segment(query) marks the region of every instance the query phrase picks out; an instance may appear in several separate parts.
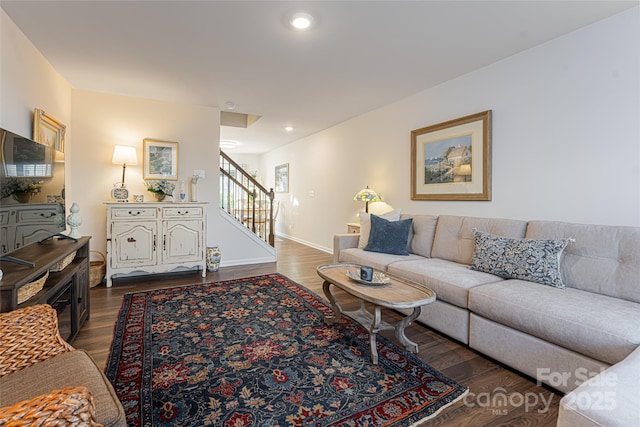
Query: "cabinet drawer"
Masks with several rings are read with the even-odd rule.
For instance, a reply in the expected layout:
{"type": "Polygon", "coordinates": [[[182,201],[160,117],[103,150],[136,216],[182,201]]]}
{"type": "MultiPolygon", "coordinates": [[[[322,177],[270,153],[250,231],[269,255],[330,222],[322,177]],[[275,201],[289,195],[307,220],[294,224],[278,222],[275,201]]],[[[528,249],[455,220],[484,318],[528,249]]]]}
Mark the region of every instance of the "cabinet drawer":
{"type": "Polygon", "coordinates": [[[201,218],[203,215],[203,208],[190,206],[191,207],[163,207],[163,218],[167,219],[186,218],[201,218]]]}
{"type": "Polygon", "coordinates": [[[43,209],[25,210],[17,212],[17,222],[20,224],[24,224],[36,222],[40,224],[43,223],[47,223],[52,224],[56,223],[56,218],[58,217],[58,213],[56,208],[52,208],[50,209],[43,209]]]}
{"type": "Polygon", "coordinates": [[[112,209],[111,214],[111,218],[115,220],[120,219],[130,219],[134,218],[139,219],[156,218],[157,214],[155,208],[151,207],[132,207],[128,208],[120,208],[112,209]]]}

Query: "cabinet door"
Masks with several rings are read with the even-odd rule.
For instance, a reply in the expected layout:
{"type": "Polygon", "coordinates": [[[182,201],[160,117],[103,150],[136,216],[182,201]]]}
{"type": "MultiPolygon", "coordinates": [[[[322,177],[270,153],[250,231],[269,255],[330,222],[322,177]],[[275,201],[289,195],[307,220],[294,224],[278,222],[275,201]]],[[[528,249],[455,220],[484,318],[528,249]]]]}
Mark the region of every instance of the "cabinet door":
{"type": "Polygon", "coordinates": [[[203,252],[202,244],[203,236],[203,224],[202,220],[190,220],[186,221],[163,221],[163,261],[166,263],[176,263],[196,261],[202,260],[203,252]]]}
{"type": "Polygon", "coordinates": [[[89,262],[86,258],[79,266],[76,274],[74,278],[75,300],[74,304],[76,313],[75,319],[76,321],[76,329],[78,332],[89,316],[89,287],[90,289],[89,280],[90,282],[89,273],[89,262]]]}
{"type": "Polygon", "coordinates": [[[116,268],[155,265],[157,260],[157,221],[144,221],[134,222],[114,222],[112,225],[112,240],[113,254],[110,254],[109,259],[112,268],[116,268]]]}
{"type": "Polygon", "coordinates": [[[0,227],[0,254],[5,254],[11,250],[12,250],[14,245],[13,242],[14,239],[9,240],[9,228],[7,227],[0,227]]]}
{"type": "Polygon", "coordinates": [[[56,226],[38,225],[16,226],[15,247],[18,248],[25,246],[31,243],[37,242],[53,235],[60,231],[56,226]]]}

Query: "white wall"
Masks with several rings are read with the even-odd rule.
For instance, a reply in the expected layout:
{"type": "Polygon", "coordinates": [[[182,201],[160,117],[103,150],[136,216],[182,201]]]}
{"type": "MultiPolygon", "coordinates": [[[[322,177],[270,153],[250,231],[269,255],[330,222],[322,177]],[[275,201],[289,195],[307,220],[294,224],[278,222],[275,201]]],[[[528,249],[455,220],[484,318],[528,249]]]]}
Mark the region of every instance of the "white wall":
{"type": "Polygon", "coordinates": [[[148,201],[150,193],[144,191],[142,180],[142,138],[147,137],[179,142],[179,179],[189,178],[195,168],[206,170],[206,179],[198,183],[198,200],[209,202],[207,246],[219,245],[222,251],[222,266],[275,261],[272,251],[250,237],[243,234],[234,224],[224,220],[218,213],[219,182],[218,175],[219,110],[215,108],[177,104],[76,90],[62,78],[5,13],[0,9],[0,126],[24,136],[32,137],[33,108],[41,108],[68,127],[65,147],[67,203],[78,202],[83,221],[79,232],[92,236],[91,247],[105,252],[106,223],[104,201],[109,200],[112,184],[121,180],[121,167],[111,164],[112,148],[117,144],[138,146],[139,165],[127,168],[126,182],[133,194],[145,194],[148,201]]]}
{"type": "Polygon", "coordinates": [[[330,250],[334,233],[346,232],[345,222],[355,221],[362,203],[352,201],[354,194],[366,185],[378,191],[389,204],[407,213],[446,214],[523,219],[544,219],[588,223],[640,226],[640,7],[627,11],[448,82],[263,155],[262,169],[268,185],[273,185],[273,166],[290,162],[290,193],[277,195],[283,202],[277,233],[330,250]],[[436,201],[410,201],[410,131],[488,109],[493,110],[493,196],[490,202],[436,201]]]}
{"type": "MultiPolygon", "coordinates": [[[[33,138],[33,108],[41,108],[48,114],[63,123],[69,125],[71,121],[70,100],[71,85],[63,78],[56,71],[16,26],[4,11],[0,10],[0,127],[29,138],[33,138]]],[[[60,168],[64,171],[64,163],[55,162],[54,167],[54,178],[44,180],[43,190],[34,198],[33,202],[46,203],[47,194],[54,194],[46,190],[50,186],[58,189],[64,186],[58,182],[58,178],[63,179],[65,175],[59,173],[60,168]]],[[[72,146],[72,132],[68,130],[65,141],[67,148],[72,146]]],[[[9,197],[0,202],[9,204],[14,202],[9,197]]]]}
{"type": "Polygon", "coordinates": [[[151,201],[151,194],[145,190],[143,176],[143,138],[178,142],[178,180],[188,180],[196,169],[205,170],[205,179],[198,182],[197,201],[208,202],[207,246],[220,246],[222,254],[222,266],[240,264],[260,260],[274,261],[273,257],[269,258],[262,247],[241,234],[232,224],[223,220],[219,214],[219,168],[218,164],[219,126],[219,108],[189,105],[77,90],[72,90],[72,112],[76,144],[74,148],[74,159],[80,159],[67,166],[68,175],[83,217],[82,233],[93,235],[92,246],[104,251],[106,247],[106,223],[104,202],[110,200],[110,191],[114,184],[121,181],[123,167],[110,163],[114,145],[126,145],[137,147],[138,164],[126,168],[126,184],[131,194],[143,194],[146,200],[151,201]]]}
{"type": "MultiPolygon", "coordinates": [[[[52,67],[40,52],[36,49],[5,12],[0,9],[0,123],[1,127],[27,137],[33,137],[33,114],[34,108],[41,108],[48,114],[65,124],[69,126],[71,121],[70,98],[70,90],[72,86],[52,67]]],[[[66,142],[71,144],[71,129],[67,135],[66,142]]]]}

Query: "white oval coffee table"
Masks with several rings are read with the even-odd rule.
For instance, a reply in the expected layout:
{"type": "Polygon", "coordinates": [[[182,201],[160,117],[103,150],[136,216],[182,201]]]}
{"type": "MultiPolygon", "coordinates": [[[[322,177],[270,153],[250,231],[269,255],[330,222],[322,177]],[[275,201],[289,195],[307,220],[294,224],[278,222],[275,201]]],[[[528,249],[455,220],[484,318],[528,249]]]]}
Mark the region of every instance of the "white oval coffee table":
{"type": "Polygon", "coordinates": [[[347,274],[350,270],[356,270],[359,276],[360,265],[350,264],[334,264],[317,266],[317,273],[323,280],[323,292],[333,307],[334,315],[325,317],[325,323],[330,324],[340,321],[342,314],[348,315],[369,331],[371,358],[373,364],[378,364],[378,357],[376,345],[376,332],[383,330],[395,329],[395,335],[399,342],[409,351],[418,354],[418,345],[406,337],[404,329],[421,314],[421,306],[434,302],[436,298],[435,292],[428,288],[406,279],[376,269],[375,272],[384,274],[389,279],[387,284],[379,285],[373,285],[363,284],[349,278],[347,274]],[[336,287],[360,299],[360,309],[356,311],[344,312],[331,291],[331,284],[336,287]],[[381,307],[393,309],[413,309],[411,314],[402,318],[395,326],[381,320],[381,307]],[[366,309],[365,302],[373,303],[373,313],[366,309]]]}

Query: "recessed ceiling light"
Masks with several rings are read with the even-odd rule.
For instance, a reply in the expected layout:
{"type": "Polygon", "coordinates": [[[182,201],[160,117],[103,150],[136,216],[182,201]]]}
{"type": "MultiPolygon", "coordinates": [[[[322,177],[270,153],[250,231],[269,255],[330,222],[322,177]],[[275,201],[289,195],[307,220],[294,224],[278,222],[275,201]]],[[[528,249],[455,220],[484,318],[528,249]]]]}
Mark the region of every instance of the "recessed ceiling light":
{"type": "Polygon", "coordinates": [[[220,148],[227,149],[235,148],[238,144],[238,142],[237,141],[229,140],[221,140],[220,143],[220,148]]]}
{"type": "Polygon", "coordinates": [[[227,101],[225,104],[225,108],[228,110],[234,110],[237,106],[237,104],[231,101],[227,101]]]}
{"type": "Polygon", "coordinates": [[[285,125],[284,130],[288,132],[292,132],[294,129],[294,127],[292,126],[286,126],[285,125]]]}
{"type": "Polygon", "coordinates": [[[312,26],[313,22],[313,16],[307,13],[299,12],[292,15],[288,23],[295,29],[300,30],[307,30],[312,26]]]}

